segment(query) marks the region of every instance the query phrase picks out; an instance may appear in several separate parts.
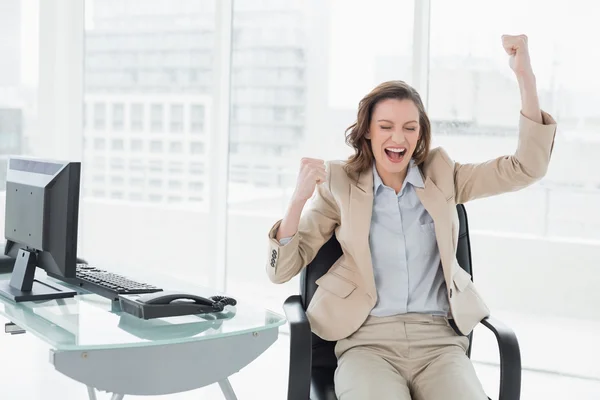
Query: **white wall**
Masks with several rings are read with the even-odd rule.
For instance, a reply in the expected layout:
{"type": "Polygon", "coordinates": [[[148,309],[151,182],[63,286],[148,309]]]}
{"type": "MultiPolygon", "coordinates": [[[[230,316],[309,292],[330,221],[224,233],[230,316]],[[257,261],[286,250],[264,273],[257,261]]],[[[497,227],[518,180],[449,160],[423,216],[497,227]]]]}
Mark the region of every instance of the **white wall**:
{"type": "Polygon", "coordinates": [[[570,241],[566,239],[545,239],[523,236],[498,235],[484,232],[473,232],[471,240],[474,272],[474,280],[491,309],[529,313],[537,315],[600,321],[600,290],[600,241],[570,241]]]}

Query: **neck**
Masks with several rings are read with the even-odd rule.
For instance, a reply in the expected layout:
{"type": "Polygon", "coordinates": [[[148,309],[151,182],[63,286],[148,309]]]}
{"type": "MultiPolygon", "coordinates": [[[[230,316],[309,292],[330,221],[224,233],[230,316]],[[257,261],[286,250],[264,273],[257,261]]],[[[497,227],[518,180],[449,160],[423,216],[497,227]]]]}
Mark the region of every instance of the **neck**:
{"type": "Polygon", "coordinates": [[[379,175],[384,185],[392,188],[398,193],[399,193],[405,180],[407,173],[407,167],[400,172],[394,173],[390,173],[386,171],[380,167],[376,164],[376,168],[379,175]]]}

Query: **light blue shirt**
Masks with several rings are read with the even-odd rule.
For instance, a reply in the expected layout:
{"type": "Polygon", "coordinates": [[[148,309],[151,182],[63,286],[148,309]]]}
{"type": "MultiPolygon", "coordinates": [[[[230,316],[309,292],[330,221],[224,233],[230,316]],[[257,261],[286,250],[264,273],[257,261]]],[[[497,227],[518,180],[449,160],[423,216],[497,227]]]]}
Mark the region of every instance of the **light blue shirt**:
{"type": "Polygon", "coordinates": [[[378,301],[370,314],[376,316],[387,316],[406,313],[422,313],[448,316],[449,308],[446,287],[440,262],[433,220],[418,198],[415,187],[424,188],[423,177],[412,159],[403,186],[398,194],[391,188],[384,185],[375,167],[373,167],[374,187],[374,197],[369,241],[378,297],[378,301]]]}

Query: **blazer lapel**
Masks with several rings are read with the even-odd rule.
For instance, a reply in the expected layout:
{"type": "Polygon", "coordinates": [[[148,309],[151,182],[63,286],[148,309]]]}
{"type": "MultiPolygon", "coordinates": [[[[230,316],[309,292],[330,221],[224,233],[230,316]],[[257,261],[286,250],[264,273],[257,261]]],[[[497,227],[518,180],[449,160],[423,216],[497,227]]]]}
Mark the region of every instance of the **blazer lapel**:
{"type": "MultiPolygon", "coordinates": [[[[370,169],[360,174],[359,179],[351,183],[350,188],[349,216],[350,226],[350,232],[339,240],[348,240],[348,249],[355,259],[365,282],[369,293],[376,294],[376,290],[369,241],[369,236],[373,203],[373,175],[370,169]]],[[[425,208],[434,220],[436,237],[445,279],[447,283],[452,282],[452,266],[455,258],[452,240],[452,223],[446,199],[444,194],[428,176],[423,188],[415,188],[417,195],[425,208]]]]}
{"type": "Polygon", "coordinates": [[[349,215],[350,225],[349,242],[351,243],[349,249],[353,254],[363,277],[368,286],[369,293],[376,294],[376,292],[369,241],[373,202],[373,175],[371,169],[361,173],[358,180],[351,183],[350,192],[349,215]]]}
{"type": "Polygon", "coordinates": [[[454,252],[452,240],[452,223],[450,214],[448,208],[449,207],[444,194],[435,184],[430,177],[426,177],[424,188],[416,188],[417,195],[425,208],[431,216],[435,225],[435,233],[445,278],[447,282],[451,282],[452,267],[454,258],[454,252]]]}

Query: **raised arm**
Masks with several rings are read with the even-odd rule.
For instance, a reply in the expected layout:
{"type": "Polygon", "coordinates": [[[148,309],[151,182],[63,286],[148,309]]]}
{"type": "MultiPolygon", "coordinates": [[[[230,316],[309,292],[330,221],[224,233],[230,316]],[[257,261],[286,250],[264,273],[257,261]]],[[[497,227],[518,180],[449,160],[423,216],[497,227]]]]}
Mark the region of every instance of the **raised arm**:
{"type": "Polygon", "coordinates": [[[269,247],[268,260],[266,268],[269,278],[275,283],[283,283],[289,281],[313,260],[319,250],[331,237],[340,220],[340,212],[336,202],[331,192],[331,167],[326,167],[323,160],[303,159],[297,185],[285,216],[272,227],[269,233],[269,247]],[[307,204],[314,191],[314,195],[311,201],[307,204]]]}
{"type": "Polygon", "coordinates": [[[521,100],[521,113],[527,118],[539,124],[543,123],[542,113],[540,107],[536,84],[536,80],[531,63],[528,45],[528,38],[524,35],[514,36],[502,35],[502,44],[504,49],[509,56],[509,65],[514,72],[519,85],[521,100]]]}
{"type": "Polygon", "coordinates": [[[454,163],[447,158],[454,168],[454,177],[457,203],[463,203],[475,199],[518,190],[528,186],[539,180],[546,174],[552,153],[556,129],[556,123],[552,117],[540,109],[535,76],[531,64],[528,46],[528,38],[524,35],[515,36],[503,35],[502,44],[509,57],[509,65],[514,72],[519,85],[521,100],[521,109],[519,125],[519,137],[517,149],[513,155],[500,157],[483,163],[469,164],[454,163]]]}

